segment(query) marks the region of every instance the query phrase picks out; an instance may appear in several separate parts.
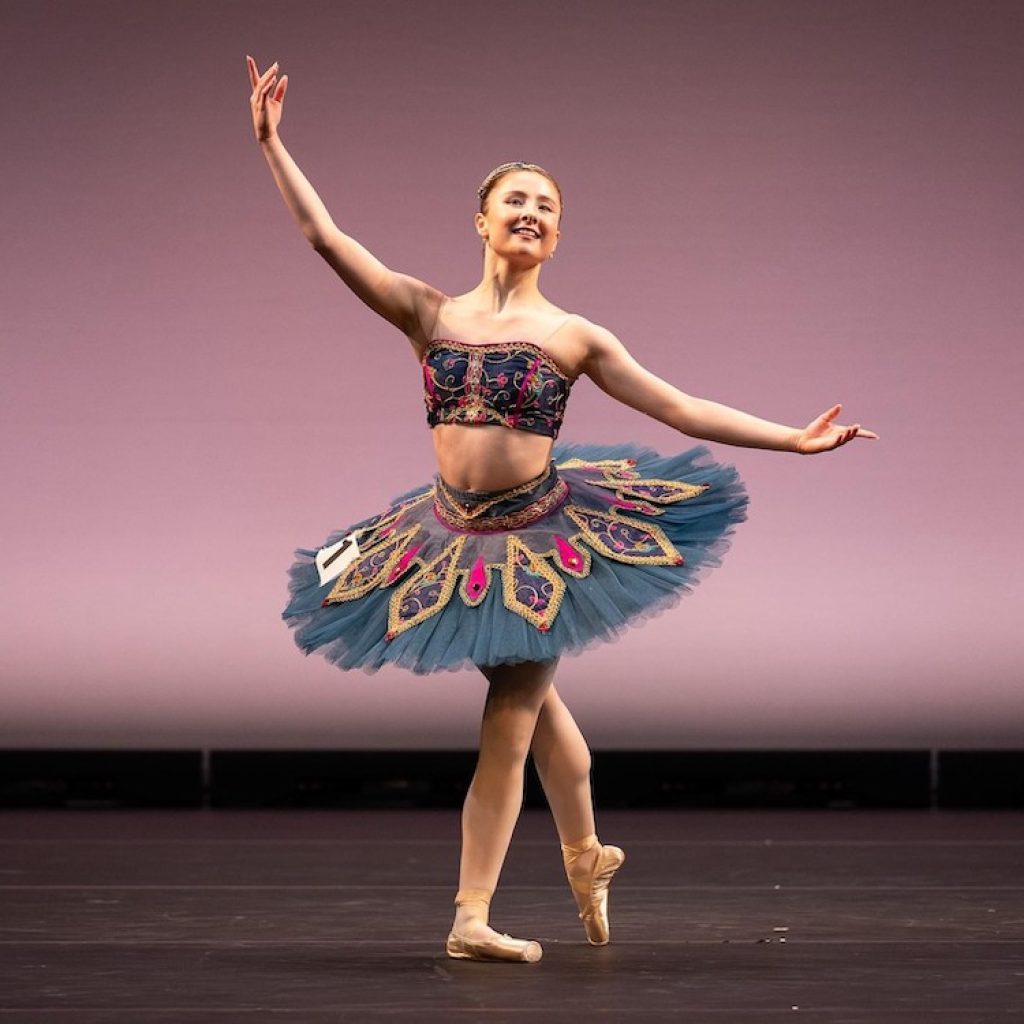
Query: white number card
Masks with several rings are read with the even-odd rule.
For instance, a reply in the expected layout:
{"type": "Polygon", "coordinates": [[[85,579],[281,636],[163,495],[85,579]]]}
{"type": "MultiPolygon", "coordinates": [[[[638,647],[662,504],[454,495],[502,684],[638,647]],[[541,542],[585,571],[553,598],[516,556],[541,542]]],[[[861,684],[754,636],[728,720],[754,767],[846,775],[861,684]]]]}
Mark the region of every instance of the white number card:
{"type": "Polygon", "coordinates": [[[360,552],[357,540],[357,533],[352,533],[335,543],[322,548],[316,553],[315,560],[321,586],[340,575],[351,563],[359,557],[360,552]]]}

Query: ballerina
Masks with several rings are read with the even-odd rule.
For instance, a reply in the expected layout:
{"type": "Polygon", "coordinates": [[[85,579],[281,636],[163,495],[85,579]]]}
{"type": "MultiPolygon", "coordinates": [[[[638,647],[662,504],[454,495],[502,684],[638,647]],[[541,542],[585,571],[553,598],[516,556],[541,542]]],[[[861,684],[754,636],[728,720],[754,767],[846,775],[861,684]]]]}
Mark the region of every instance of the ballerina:
{"type": "Polygon", "coordinates": [[[630,442],[613,445],[555,443],[574,382],[584,374],[609,396],[695,439],[809,455],[833,450],[857,438],[878,439],[871,430],[837,423],[842,406],[833,405],[802,429],[778,424],[678,389],[641,366],[612,331],[550,302],[539,290],[539,273],[558,248],[564,202],[557,180],[543,167],[519,160],[497,166],[481,182],[474,224],[483,248],[483,273],[476,287],[452,297],[416,277],[392,271],[337,225],[286,149],[278,133],[288,81],[276,62],[263,72],[247,57],[254,134],[284,200],[306,239],[359,299],[401,332],[420,368],[437,465],[433,479],[393,499],[386,508],[334,532],[317,548],[300,548],[290,573],[290,599],[283,614],[304,653],[316,651],[341,668],[372,672],[390,663],[420,674],[476,666],[489,684],[482,715],[478,761],[462,811],[462,844],[454,920],[445,946],[449,957],[536,962],[543,955],[539,942],[511,937],[489,927],[489,909],[523,800],[525,759],[532,754],[559,836],[564,868],[589,944],[609,942],[608,889],[626,854],[598,840],[590,780],[591,758],[587,742],[553,682],[560,655],[615,639],[625,628],[678,601],[719,558],[735,525],[746,517],[747,492],[733,467],[715,462],[703,444],[667,457],[630,442]]]}

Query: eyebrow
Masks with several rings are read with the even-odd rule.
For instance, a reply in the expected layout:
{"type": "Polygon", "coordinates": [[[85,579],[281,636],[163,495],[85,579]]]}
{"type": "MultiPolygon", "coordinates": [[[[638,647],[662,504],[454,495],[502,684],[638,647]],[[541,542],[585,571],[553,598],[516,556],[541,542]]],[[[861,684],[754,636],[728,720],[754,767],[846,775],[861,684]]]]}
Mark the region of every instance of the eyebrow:
{"type": "MultiPolygon", "coordinates": [[[[517,195],[526,197],[526,193],[521,190],[510,190],[504,193],[504,197],[517,195]]],[[[557,205],[557,201],[551,197],[541,194],[538,198],[557,205]]]]}

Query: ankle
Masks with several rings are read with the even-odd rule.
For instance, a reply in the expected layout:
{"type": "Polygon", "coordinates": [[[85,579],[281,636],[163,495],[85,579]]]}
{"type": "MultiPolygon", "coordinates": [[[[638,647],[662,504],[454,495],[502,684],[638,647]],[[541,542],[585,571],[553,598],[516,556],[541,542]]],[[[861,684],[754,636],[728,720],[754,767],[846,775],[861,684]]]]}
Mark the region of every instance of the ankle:
{"type": "Polygon", "coordinates": [[[591,833],[576,841],[571,843],[560,843],[563,856],[567,858],[579,855],[600,846],[600,842],[596,833],[591,833]]]}
{"type": "Polygon", "coordinates": [[[593,866],[599,854],[601,845],[595,832],[573,843],[561,843],[561,849],[566,873],[573,876],[587,873],[593,866]]]}
{"type": "Polygon", "coordinates": [[[492,891],[483,889],[460,889],[457,893],[454,901],[456,906],[455,919],[455,929],[460,933],[465,934],[474,929],[488,926],[489,908],[492,891]]]}

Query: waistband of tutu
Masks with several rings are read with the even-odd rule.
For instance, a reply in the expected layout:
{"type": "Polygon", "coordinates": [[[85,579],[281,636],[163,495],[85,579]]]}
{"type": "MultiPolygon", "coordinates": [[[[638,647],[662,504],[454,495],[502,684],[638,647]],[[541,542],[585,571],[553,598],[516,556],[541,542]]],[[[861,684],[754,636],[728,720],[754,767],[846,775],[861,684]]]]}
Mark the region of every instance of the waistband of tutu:
{"type": "Polygon", "coordinates": [[[438,519],[451,529],[462,532],[482,533],[504,531],[527,526],[547,516],[561,505],[568,495],[568,484],[558,473],[553,460],[546,469],[536,477],[507,489],[492,491],[478,491],[458,489],[444,481],[439,474],[435,476],[434,510],[438,519]]]}

